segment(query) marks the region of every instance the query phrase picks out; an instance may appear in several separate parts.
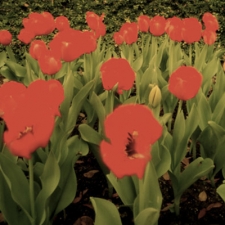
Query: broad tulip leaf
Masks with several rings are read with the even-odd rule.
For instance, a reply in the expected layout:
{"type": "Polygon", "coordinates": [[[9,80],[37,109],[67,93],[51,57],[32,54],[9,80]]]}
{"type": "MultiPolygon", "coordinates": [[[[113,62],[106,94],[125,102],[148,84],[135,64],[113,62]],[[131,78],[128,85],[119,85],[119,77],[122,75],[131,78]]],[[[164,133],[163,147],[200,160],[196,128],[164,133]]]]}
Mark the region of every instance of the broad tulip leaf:
{"type": "Polygon", "coordinates": [[[7,61],[6,64],[13,73],[18,77],[26,77],[27,75],[27,73],[26,68],[16,63],[11,61],[7,61]]]}
{"type": "Polygon", "coordinates": [[[1,172],[0,173],[0,207],[1,211],[4,215],[5,220],[10,224],[15,225],[19,225],[19,211],[16,203],[13,199],[11,195],[12,194],[10,189],[5,180],[1,172]]]}
{"type": "Polygon", "coordinates": [[[70,133],[74,127],[75,126],[78,115],[79,114],[82,107],[89,93],[89,92],[93,86],[94,82],[95,81],[90,81],[83,87],[82,88],[73,98],[72,103],[70,109],[69,107],[68,119],[66,123],[66,133],[70,134],[70,133]]]}
{"type": "Polygon", "coordinates": [[[200,178],[206,175],[214,168],[214,164],[212,160],[208,158],[204,159],[201,157],[199,157],[189,164],[184,171],[180,174],[179,183],[178,193],[181,194],[186,190],[195,182],[200,178]]]}
{"type": "Polygon", "coordinates": [[[158,210],[154,208],[151,207],[147,208],[143,210],[138,214],[136,218],[134,218],[134,221],[136,225],[157,225],[158,223],[159,214],[159,210],[158,210]]]}
{"type": "Polygon", "coordinates": [[[200,53],[198,57],[195,57],[195,61],[194,66],[198,71],[202,71],[202,68],[205,63],[207,52],[208,47],[209,46],[205,45],[204,46],[200,53]]]}
{"type": "Polygon", "coordinates": [[[135,199],[137,195],[135,188],[135,185],[133,181],[131,176],[124,176],[123,178],[119,179],[111,172],[110,173],[106,175],[110,182],[113,186],[116,191],[120,197],[124,205],[131,205],[133,204],[135,199]]]}
{"type": "Polygon", "coordinates": [[[26,53],[25,52],[26,60],[26,64],[28,64],[31,69],[32,71],[33,69],[33,71],[36,76],[37,78],[39,73],[40,68],[38,64],[37,60],[34,59],[30,54],[26,53]]]}
{"type": "Polygon", "coordinates": [[[158,176],[155,170],[153,163],[150,161],[147,166],[145,170],[145,174],[143,179],[139,181],[139,212],[147,208],[151,207],[156,209],[160,211],[162,203],[162,194],[159,185],[158,180],[158,176]]]}
{"type": "Polygon", "coordinates": [[[67,139],[67,144],[69,151],[76,150],[75,154],[78,154],[84,156],[88,154],[89,150],[88,144],[84,141],[81,139],[80,139],[78,135],[74,135],[76,136],[72,136],[71,138],[67,139]]]}
{"type": "Polygon", "coordinates": [[[22,170],[21,170],[19,166],[18,166],[6,156],[5,155],[1,153],[0,156],[0,166],[1,172],[11,192],[12,198],[19,206],[24,212],[30,220],[32,219],[30,215],[30,203],[28,195],[29,191],[29,186],[28,181],[22,170]],[[22,187],[23,188],[18,188],[18,187],[22,187]]]}
{"type": "Polygon", "coordinates": [[[18,77],[16,77],[16,75],[12,72],[13,71],[6,66],[3,66],[0,70],[1,74],[6,78],[11,81],[18,81],[18,77]]]}
{"type": "Polygon", "coordinates": [[[154,165],[157,175],[158,178],[162,176],[164,174],[170,169],[171,161],[171,156],[169,151],[168,148],[163,145],[162,145],[157,142],[152,146],[151,154],[152,156],[152,161],[154,165]]]}
{"type": "Polygon", "coordinates": [[[201,133],[198,139],[198,142],[203,146],[204,150],[204,156],[209,158],[213,159],[216,154],[217,154],[218,148],[221,142],[224,141],[225,137],[225,130],[220,126],[214,122],[209,120],[208,125],[201,133]]]}
{"type": "Polygon", "coordinates": [[[60,179],[60,169],[57,161],[53,153],[50,151],[46,162],[44,166],[43,172],[40,177],[42,188],[36,199],[35,203],[36,209],[36,216],[37,220],[40,220],[36,223],[43,225],[47,218],[47,222],[49,218],[48,204],[48,200],[54,191],[57,187],[60,179]]]}
{"type": "Polygon", "coordinates": [[[83,124],[79,125],[78,129],[80,133],[82,139],[87,142],[90,143],[97,145],[99,145],[99,143],[100,143],[102,139],[99,133],[93,129],[93,128],[86,124],[83,124]]]}
{"type": "Polygon", "coordinates": [[[73,90],[74,77],[71,73],[70,66],[70,64],[67,64],[68,70],[68,72],[66,76],[64,76],[63,86],[64,90],[64,94],[65,98],[60,107],[60,109],[62,113],[62,117],[65,124],[68,118],[68,114],[71,103],[73,96],[74,93],[73,90]]]}
{"type": "Polygon", "coordinates": [[[220,196],[223,200],[225,203],[225,182],[222,182],[224,183],[220,185],[216,190],[216,191],[220,196]]]}
{"type": "Polygon", "coordinates": [[[74,172],[74,164],[79,157],[79,155],[75,153],[79,150],[73,148],[69,148],[68,154],[66,160],[61,164],[60,162],[60,172],[61,174],[59,183],[57,188],[53,194],[50,198],[51,206],[50,204],[51,209],[50,210],[52,216],[56,215],[58,213],[64,209],[73,201],[74,197],[76,194],[77,186],[77,182],[76,175],[74,172]]]}
{"type": "Polygon", "coordinates": [[[90,199],[95,211],[95,225],[122,225],[122,224],[119,213],[115,205],[109,201],[105,200],[105,199],[90,197],[90,199]]]}
{"type": "Polygon", "coordinates": [[[100,127],[99,127],[102,132],[104,131],[104,125],[105,113],[105,109],[99,97],[93,92],[92,93],[92,94],[90,98],[90,102],[92,106],[97,114],[99,121],[99,123],[100,127]]]}
{"type": "Polygon", "coordinates": [[[2,51],[0,54],[0,67],[2,67],[5,63],[7,59],[5,51],[2,51]]]}

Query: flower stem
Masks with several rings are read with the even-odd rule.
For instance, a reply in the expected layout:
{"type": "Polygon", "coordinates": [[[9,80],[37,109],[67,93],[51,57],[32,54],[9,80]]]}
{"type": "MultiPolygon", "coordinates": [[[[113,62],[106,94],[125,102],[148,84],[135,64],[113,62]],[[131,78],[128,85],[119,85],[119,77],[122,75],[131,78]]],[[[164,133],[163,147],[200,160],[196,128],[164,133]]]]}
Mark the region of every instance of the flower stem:
{"type": "Polygon", "coordinates": [[[34,181],[33,166],[33,161],[31,156],[31,159],[28,160],[29,164],[29,183],[30,195],[30,199],[31,213],[32,221],[32,225],[35,225],[35,213],[34,198],[34,181]]]}

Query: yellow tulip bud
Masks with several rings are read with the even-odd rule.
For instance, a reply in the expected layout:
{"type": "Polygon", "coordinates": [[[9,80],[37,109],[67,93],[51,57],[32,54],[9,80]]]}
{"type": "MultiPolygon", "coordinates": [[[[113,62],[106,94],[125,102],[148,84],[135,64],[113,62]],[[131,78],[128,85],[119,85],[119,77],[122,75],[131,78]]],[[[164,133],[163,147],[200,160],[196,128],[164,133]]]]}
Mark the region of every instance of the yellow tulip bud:
{"type": "Polygon", "coordinates": [[[156,108],[161,102],[162,97],[161,92],[161,91],[158,86],[159,85],[155,85],[151,90],[149,96],[149,103],[151,107],[156,108]]]}

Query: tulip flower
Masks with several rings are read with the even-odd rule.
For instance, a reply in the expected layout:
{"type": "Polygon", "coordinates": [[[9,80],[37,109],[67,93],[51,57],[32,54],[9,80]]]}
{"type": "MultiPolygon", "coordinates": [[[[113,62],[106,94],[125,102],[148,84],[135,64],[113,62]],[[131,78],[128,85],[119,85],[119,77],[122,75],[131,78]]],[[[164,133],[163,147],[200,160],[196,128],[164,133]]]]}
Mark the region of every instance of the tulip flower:
{"type": "Polygon", "coordinates": [[[183,19],[183,28],[182,37],[185,42],[189,44],[193,43],[194,42],[198,42],[201,38],[202,27],[201,23],[195,18],[192,17],[188,18],[183,19]]]}
{"type": "Polygon", "coordinates": [[[5,45],[9,45],[10,44],[12,40],[12,36],[10,32],[6,30],[0,30],[0,44],[5,45]]]}
{"type": "Polygon", "coordinates": [[[38,58],[38,63],[42,72],[45,74],[49,75],[53,75],[59,71],[61,69],[62,65],[62,64],[59,57],[53,51],[49,50],[44,50],[46,51],[42,51],[42,53],[41,57],[38,58]]]}
{"type": "Polygon", "coordinates": [[[70,28],[69,19],[68,21],[67,17],[63,16],[58,16],[60,17],[56,17],[55,20],[56,29],[58,29],[60,31],[66,30],[66,29],[70,28]]]}
{"type": "Polygon", "coordinates": [[[25,29],[21,29],[19,35],[18,34],[18,39],[22,42],[26,44],[29,44],[35,37],[35,33],[31,30],[25,29]]]}
{"type": "Polygon", "coordinates": [[[177,17],[174,17],[167,19],[166,26],[165,28],[166,32],[170,38],[171,40],[180,42],[181,40],[182,42],[182,37],[183,23],[181,19],[177,17]]]}
{"type": "Polygon", "coordinates": [[[150,18],[146,15],[142,15],[138,17],[138,27],[141,32],[147,32],[149,31],[150,23],[150,18]]]}
{"type": "Polygon", "coordinates": [[[40,147],[46,147],[54,128],[54,116],[57,115],[59,105],[60,105],[64,98],[64,95],[62,86],[58,81],[54,80],[47,81],[41,80],[37,80],[30,84],[28,88],[21,84],[13,81],[3,84],[0,89],[0,110],[3,114],[2,118],[5,120],[7,127],[7,131],[4,132],[4,141],[13,155],[24,157],[28,159],[31,157],[31,153],[40,147]]]}
{"type": "Polygon", "coordinates": [[[211,30],[205,29],[206,30],[202,31],[202,36],[205,43],[205,44],[212,45],[214,43],[215,43],[217,36],[216,32],[215,32],[211,30]]]}
{"type": "Polygon", "coordinates": [[[207,30],[215,31],[219,30],[219,24],[217,18],[215,16],[208,12],[207,12],[203,15],[202,19],[207,30]]]}
{"type": "Polygon", "coordinates": [[[120,106],[107,116],[105,122],[104,121],[106,136],[110,139],[110,143],[103,140],[100,144],[100,151],[102,158],[104,162],[113,173],[119,178],[132,175],[137,175],[140,180],[143,176],[147,164],[151,158],[151,145],[161,136],[162,132],[162,127],[159,123],[154,117],[151,111],[148,107],[142,105],[134,104],[120,106]]]}
{"type": "Polygon", "coordinates": [[[160,16],[156,15],[158,16],[153,17],[150,21],[150,33],[151,33],[155,36],[160,36],[165,33],[166,19],[164,17],[160,16]]]}
{"type": "Polygon", "coordinates": [[[200,72],[196,69],[194,67],[188,66],[181,66],[176,70],[172,73],[169,79],[169,84],[168,88],[170,92],[178,98],[182,100],[188,100],[192,98],[194,98],[201,86],[202,80],[202,76],[200,72]]]}
{"type": "Polygon", "coordinates": [[[97,38],[101,36],[104,36],[106,33],[106,27],[104,23],[103,24],[104,14],[100,15],[102,16],[99,16],[93,12],[88,11],[87,13],[86,11],[86,19],[87,23],[90,28],[90,29],[94,31],[96,35],[96,39],[97,38]]]}
{"type": "Polygon", "coordinates": [[[44,41],[40,40],[34,40],[30,45],[29,52],[32,57],[37,60],[38,58],[42,56],[42,52],[47,50],[47,47],[44,41]]]}
{"type": "Polygon", "coordinates": [[[123,89],[124,90],[128,90],[132,88],[135,78],[135,73],[126,59],[118,58],[120,59],[112,58],[107,61],[103,63],[100,69],[101,73],[102,81],[104,89],[109,90],[113,89],[113,88],[118,82],[118,88],[117,90],[118,94],[122,94],[123,89]]]}

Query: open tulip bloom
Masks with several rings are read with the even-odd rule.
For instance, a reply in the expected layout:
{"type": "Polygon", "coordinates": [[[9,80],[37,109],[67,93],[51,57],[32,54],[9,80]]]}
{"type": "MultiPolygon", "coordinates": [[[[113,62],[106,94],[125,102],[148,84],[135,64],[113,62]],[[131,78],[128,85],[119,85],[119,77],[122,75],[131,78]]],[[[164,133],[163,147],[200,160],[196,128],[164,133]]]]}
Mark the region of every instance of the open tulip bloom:
{"type": "MultiPolygon", "coordinates": [[[[112,36],[119,51],[108,49],[102,43],[107,30],[104,20],[104,13],[100,16],[92,12],[87,12],[85,18],[90,30],[82,31],[73,29],[65,16],[54,17],[48,12],[32,13],[23,20],[23,28],[18,35],[18,39],[29,46],[24,65],[18,64],[10,47],[12,36],[7,30],[0,30],[0,44],[7,46],[0,56],[1,74],[7,79],[0,87],[0,209],[9,225],[29,224],[34,225],[50,225],[57,214],[72,202],[76,193],[77,182],[73,167],[78,158],[92,151],[110,185],[114,187],[124,204],[133,210],[134,221],[136,225],[152,224],[157,225],[163,198],[158,181],[165,174],[169,174],[175,198],[170,209],[179,215],[181,195],[195,182],[205,176],[214,186],[214,177],[220,171],[225,174],[224,150],[225,144],[225,85],[224,70],[220,62],[225,51],[214,46],[219,25],[216,17],[210,13],[205,13],[200,21],[196,18],[165,18],[161,16],[140,15],[136,22],[126,22],[112,36]],[[54,36],[48,44],[35,38],[52,33],[56,29],[54,36]],[[78,124],[77,119],[80,111],[88,117],[86,123],[78,124]],[[191,158],[188,166],[184,167],[181,163],[187,156],[191,158]]],[[[95,224],[102,224],[105,220],[114,225],[122,225],[117,208],[109,201],[92,197],[91,202],[96,212],[95,224]]],[[[225,201],[225,183],[216,190],[225,201]]]]}

